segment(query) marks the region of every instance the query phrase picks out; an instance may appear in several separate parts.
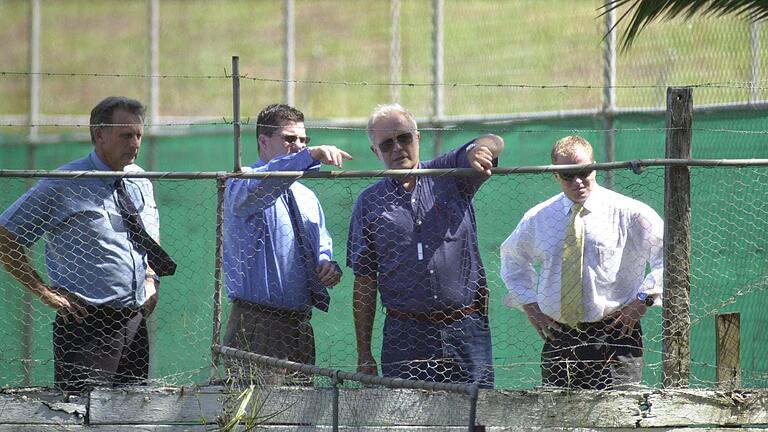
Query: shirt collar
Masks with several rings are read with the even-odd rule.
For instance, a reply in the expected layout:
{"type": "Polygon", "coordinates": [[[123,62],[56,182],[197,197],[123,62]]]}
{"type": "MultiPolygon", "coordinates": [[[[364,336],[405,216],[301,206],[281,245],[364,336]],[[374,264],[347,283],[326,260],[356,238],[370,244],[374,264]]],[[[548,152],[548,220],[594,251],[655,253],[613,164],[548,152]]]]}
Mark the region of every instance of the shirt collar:
{"type": "Polygon", "coordinates": [[[101,160],[97,153],[93,150],[89,155],[89,159],[91,163],[96,170],[103,171],[113,171],[105,162],[101,160]]]}
{"type": "MultiPolygon", "coordinates": [[[[604,197],[604,188],[595,183],[593,188],[588,197],[582,205],[587,213],[593,213],[603,207],[604,197]]],[[[561,200],[561,209],[564,215],[569,216],[574,204],[564,193],[561,193],[560,202],[561,200]]]]}

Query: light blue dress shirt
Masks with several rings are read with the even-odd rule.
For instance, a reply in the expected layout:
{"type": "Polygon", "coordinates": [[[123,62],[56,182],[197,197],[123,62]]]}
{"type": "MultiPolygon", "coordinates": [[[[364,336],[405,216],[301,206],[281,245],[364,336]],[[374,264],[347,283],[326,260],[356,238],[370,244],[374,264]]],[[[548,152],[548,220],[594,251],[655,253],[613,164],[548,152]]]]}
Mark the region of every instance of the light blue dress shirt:
{"type": "MultiPolygon", "coordinates": [[[[301,252],[297,246],[284,192],[290,187],[295,197],[301,216],[307,242],[317,260],[315,264],[332,260],[332,240],[326,228],[323,211],[317,198],[311,190],[292,179],[228,179],[226,187],[224,209],[224,264],[227,292],[230,300],[239,299],[264,306],[285,310],[310,311],[312,306],[301,252]]],[[[260,161],[243,172],[290,171],[318,170],[320,163],[310,156],[307,149],[276,158],[267,163],[260,161]]]]}
{"type": "MultiPolygon", "coordinates": [[[[90,304],[111,306],[117,308],[137,308],[146,301],[144,286],[147,268],[145,253],[137,250],[131,241],[118,207],[113,178],[43,178],[0,215],[0,224],[17,238],[21,245],[28,247],[45,235],[45,260],[51,287],[64,289],[77,295],[90,304]]],[[[151,182],[146,179],[133,178],[124,180],[126,190],[136,206],[149,234],[155,238],[159,238],[159,219],[151,182]]],[[[61,166],[58,170],[87,171],[112,171],[93,151],[86,157],[61,166]]],[[[136,165],[128,165],[123,171],[144,171],[136,165]]]]}

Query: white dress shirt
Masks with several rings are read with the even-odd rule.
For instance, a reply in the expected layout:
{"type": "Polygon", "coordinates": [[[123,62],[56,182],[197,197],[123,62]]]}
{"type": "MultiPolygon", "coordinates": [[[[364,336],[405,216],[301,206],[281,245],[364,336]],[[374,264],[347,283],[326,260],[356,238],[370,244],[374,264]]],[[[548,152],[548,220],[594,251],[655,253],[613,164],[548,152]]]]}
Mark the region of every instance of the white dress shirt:
{"type": "MultiPolygon", "coordinates": [[[[654,294],[656,304],[660,304],[663,287],[663,221],[649,205],[596,185],[584,203],[583,221],[585,226],[583,272],[584,322],[595,322],[634,300],[639,292],[654,294]],[[646,273],[646,264],[650,265],[650,272],[646,273]]],[[[509,292],[504,301],[505,306],[521,308],[526,304],[537,303],[544,314],[557,321],[561,321],[560,304],[560,278],[565,232],[573,202],[561,193],[535,206],[525,214],[516,228],[501,246],[501,275],[509,292]]]]}

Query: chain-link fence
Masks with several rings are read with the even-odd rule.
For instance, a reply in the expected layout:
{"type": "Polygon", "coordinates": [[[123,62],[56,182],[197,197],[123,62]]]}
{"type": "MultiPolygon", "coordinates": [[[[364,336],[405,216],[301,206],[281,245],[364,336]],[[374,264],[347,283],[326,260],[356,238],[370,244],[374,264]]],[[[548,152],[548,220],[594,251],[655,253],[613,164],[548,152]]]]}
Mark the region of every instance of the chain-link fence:
{"type": "MultiPolygon", "coordinates": [[[[761,349],[766,280],[765,257],[768,230],[764,186],[768,176],[763,166],[693,167],[691,175],[691,385],[709,388],[717,383],[715,319],[720,314],[738,312],[741,316],[741,386],[765,387],[767,372],[761,349]]],[[[147,320],[151,349],[150,378],[158,383],[179,384],[208,381],[212,376],[210,348],[214,314],[217,238],[217,182],[212,179],[182,179],[153,178],[154,194],[159,212],[161,244],[179,264],[176,275],[162,278],[158,306],[147,320]]],[[[560,188],[550,172],[507,169],[485,181],[474,197],[478,244],[462,244],[460,248],[477,249],[486,273],[488,290],[487,327],[492,338],[492,365],[497,389],[530,388],[541,384],[542,340],[523,312],[504,306],[508,290],[501,277],[500,247],[529,208],[557,194],[560,188]]],[[[353,304],[353,271],[345,266],[350,226],[356,200],[365,189],[386,178],[304,178],[300,182],[316,194],[324,210],[325,226],[333,242],[333,257],[345,271],[340,283],[330,290],[330,307],[327,313],[314,309],[311,319],[318,366],[354,372],[358,365],[353,304]]],[[[54,311],[25,290],[4,271],[0,288],[6,303],[1,334],[4,347],[0,369],[3,386],[52,385],[54,373],[54,311]]],[[[458,330],[457,343],[471,330],[484,328],[483,314],[472,301],[482,285],[469,285],[468,296],[457,303],[443,304],[424,298],[424,292],[403,290],[400,300],[410,300],[426,309],[383,308],[378,304],[371,334],[373,355],[380,367],[407,364],[381,358],[382,343],[423,348],[439,340],[445,350],[456,346],[445,333],[433,332],[438,320],[449,327],[467,317],[473,328],[458,330]],[[385,316],[394,309],[426,330],[401,332],[386,327],[385,316]]],[[[21,217],[36,236],[45,234],[49,246],[46,251],[39,240],[27,250],[32,265],[45,280],[60,285],[88,279],[90,289],[104,289],[91,267],[97,258],[81,245],[85,233],[77,220],[55,216],[53,210],[21,217]],[[47,271],[61,257],[71,258],[66,266],[47,271]],[[52,248],[52,235],[65,240],[52,248]]],[[[613,170],[614,190],[648,205],[660,215],[664,216],[664,167],[648,166],[639,175],[627,170],[613,170]]],[[[658,302],[643,316],[643,386],[658,387],[662,378],[662,314],[658,302]]],[[[97,195],[97,184],[113,184],[87,175],[72,179],[59,178],[54,181],[67,185],[65,190],[50,195],[42,207],[51,209],[97,195]]],[[[468,382],[449,374],[451,366],[432,353],[421,362],[408,363],[408,371],[438,372],[429,379],[468,382]]],[[[30,185],[30,176],[4,172],[2,207],[9,207],[30,185]]],[[[391,265],[397,266],[402,258],[395,253],[407,232],[384,231],[390,222],[384,216],[368,230],[391,246],[391,265]]],[[[90,214],[121,226],[120,214],[109,210],[111,192],[99,197],[99,208],[90,214]]],[[[437,202],[430,217],[453,218],[455,203],[437,202]]],[[[425,237],[420,253],[414,246],[413,256],[435,261],[432,239],[425,237]]],[[[459,278],[480,270],[463,261],[448,264],[459,278]]],[[[408,278],[418,281],[426,275],[408,267],[397,267],[408,278]]],[[[225,327],[231,306],[225,299],[220,323],[225,327]]],[[[438,288],[448,274],[428,274],[438,288]]],[[[453,233],[444,232],[438,242],[450,242],[453,233]]],[[[134,292],[137,305],[143,302],[140,288],[134,292]]],[[[222,276],[221,294],[225,295],[228,279],[222,276]]],[[[597,171],[597,183],[603,182],[606,171],[597,171]]],[[[652,271],[651,260],[643,273],[652,271]]],[[[262,246],[254,239],[253,250],[262,246]]],[[[382,196],[383,203],[394,196],[382,196]]]]}

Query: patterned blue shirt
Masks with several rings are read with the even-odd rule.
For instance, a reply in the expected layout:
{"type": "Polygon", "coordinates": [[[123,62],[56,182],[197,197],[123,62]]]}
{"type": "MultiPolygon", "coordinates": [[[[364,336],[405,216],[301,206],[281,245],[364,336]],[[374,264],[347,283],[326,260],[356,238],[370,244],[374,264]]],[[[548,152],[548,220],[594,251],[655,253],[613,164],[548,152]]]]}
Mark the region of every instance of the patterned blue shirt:
{"type": "MultiPolygon", "coordinates": [[[[136,308],[146,301],[144,286],[147,268],[145,252],[136,251],[119,211],[113,178],[43,178],[0,215],[0,224],[17,238],[21,245],[28,247],[45,235],[45,260],[51,286],[74,293],[90,304],[136,308]]],[[[124,180],[127,192],[135,204],[149,234],[155,238],[159,237],[159,219],[151,182],[146,179],[132,178],[124,180]]],[[[93,151],[86,157],[61,166],[58,170],[112,171],[93,151]]],[[[128,165],[123,171],[143,171],[136,165],[128,165]]]]}
{"type": "MultiPolygon", "coordinates": [[[[224,265],[228,297],[232,300],[240,299],[261,305],[285,310],[304,311],[311,310],[312,304],[302,257],[296,242],[284,193],[289,187],[295,196],[303,224],[307,242],[318,262],[332,260],[332,240],[326,228],[323,211],[314,193],[306,187],[292,179],[229,179],[226,186],[224,209],[224,265]]],[[[276,158],[267,163],[260,161],[249,169],[254,172],[275,171],[297,171],[318,170],[320,164],[310,156],[307,149],[276,158]]]]}
{"type": "MultiPolygon", "coordinates": [[[[474,195],[487,177],[479,175],[467,177],[448,176],[438,177],[418,177],[415,188],[410,192],[404,189],[400,181],[392,178],[383,179],[364,190],[355,204],[351,218],[348,240],[347,264],[357,276],[370,276],[376,278],[384,307],[406,312],[429,312],[458,309],[472,304],[478,290],[488,286],[477,243],[475,212],[472,202],[474,195]]],[[[469,168],[465,149],[469,143],[436,159],[420,163],[418,168],[428,169],[447,168],[469,168]]]]}

